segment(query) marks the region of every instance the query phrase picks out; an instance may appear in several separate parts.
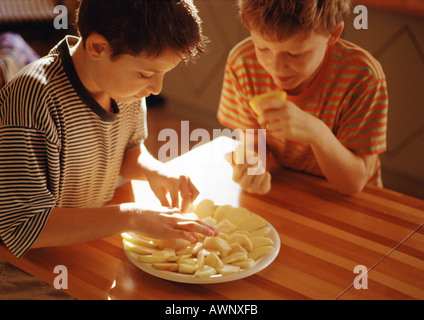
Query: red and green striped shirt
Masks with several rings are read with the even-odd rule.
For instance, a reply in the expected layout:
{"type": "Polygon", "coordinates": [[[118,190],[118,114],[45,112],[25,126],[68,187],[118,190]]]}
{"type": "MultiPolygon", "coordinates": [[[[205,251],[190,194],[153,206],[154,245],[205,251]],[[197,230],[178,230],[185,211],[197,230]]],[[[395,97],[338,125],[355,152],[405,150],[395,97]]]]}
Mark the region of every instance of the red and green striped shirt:
{"type": "MultiPolygon", "coordinates": [[[[309,88],[299,95],[295,96],[288,95],[287,99],[295,103],[298,107],[322,120],[346,148],[360,156],[383,153],[386,149],[386,140],[388,97],[385,76],[379,62],[366,51],[351,43],[340,39],[335,45],[329,47],[319,74],[309,88]]],[[[252,40],[248,38],[236,45],[230,53],[227,61],[220,103],[217,116],[221,124],[233,129],[261,129],[257,117],[248,102],[255,96],[278,88],[270,76],[258,62],[252,40]]],[[[302,143],[289,140],[281,140],[267,132],[267,146],[278,162],[282,166],[316,175],[323,176],[318,163],[310,147],[302,143]]],[[[378,156],[375,165],[375,173],[368,183],[381,184],[380,161],[378,156]]]]}

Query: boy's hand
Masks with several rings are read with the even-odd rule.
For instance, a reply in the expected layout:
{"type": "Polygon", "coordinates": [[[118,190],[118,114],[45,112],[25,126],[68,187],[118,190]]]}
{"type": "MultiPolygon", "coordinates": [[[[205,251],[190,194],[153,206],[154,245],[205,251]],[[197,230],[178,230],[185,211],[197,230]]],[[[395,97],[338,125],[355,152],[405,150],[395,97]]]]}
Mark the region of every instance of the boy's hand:
{"type": "Polygon", "coordinates": [[[317,123],[321,120],[302,110],[290,101],[284,100],[267,100],[258,105],[257,108],[259,113],[258,122],[276,137],[282,140],[286,139],[308,144],[312,142],[317,133],[317,123]]]}
{"type": "Polygon", "coordinates": [[[239,184],[242,189],[250,193],[265,194],[269,192],[271,188],[271,174],[263,168],[258,158],[259,163],[256,164],[256,168],[254,169],[254,165],[249,164],[247,160],[240,164],[234,162],[233,154],[232,152],[225,155],[226,160],[232,165],[233,169],[233,181],[239,184]]]}
{"type": "Polygon", "coordinates": [[[147,172],[145,174],[151,188],[163,207],[172,207],[181,209],[182,212],[185,212],[189,205],[196,199],[199,194],[199,192],[190,179],[191,178],[181,175],[176,175],[166,170],[147,172]],[[172,203],[169,203],[167,196],[169,194],[172,203]],[[180,202],[180,195],[181,197],[181,205],[180,202]]]}
{"type": "Polygon", "coordinates": [[[182,238],[192,242],[198,241],[197,232],[209,236],[217,236],[218,232],[214,227],[202,221],[202,220],[186,217],[177,209],[172,209],[164,207],[153,208],[155,209],[141,207],[140,204],[134,203],[126,203],[121,205],[121,210],[130,217],[130,231],[136,232],[152,238],[161,239],[182,238]]]}

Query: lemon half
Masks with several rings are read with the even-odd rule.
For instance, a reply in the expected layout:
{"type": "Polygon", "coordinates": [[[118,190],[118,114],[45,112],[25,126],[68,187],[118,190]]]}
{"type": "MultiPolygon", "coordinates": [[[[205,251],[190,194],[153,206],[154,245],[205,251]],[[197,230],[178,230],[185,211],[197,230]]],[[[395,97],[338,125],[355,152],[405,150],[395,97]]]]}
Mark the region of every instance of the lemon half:
{"type": "Polygon", "coordinates": [[[251,99],[249,103],[251,107],[256,114],[258,114],[257,107],[260,103],[266,100],[272,99],[277,100],[285,100],[287,96],[286,92],[277,90],[276,91],[272,91],[256,96],[252,99],[251,99]]]}

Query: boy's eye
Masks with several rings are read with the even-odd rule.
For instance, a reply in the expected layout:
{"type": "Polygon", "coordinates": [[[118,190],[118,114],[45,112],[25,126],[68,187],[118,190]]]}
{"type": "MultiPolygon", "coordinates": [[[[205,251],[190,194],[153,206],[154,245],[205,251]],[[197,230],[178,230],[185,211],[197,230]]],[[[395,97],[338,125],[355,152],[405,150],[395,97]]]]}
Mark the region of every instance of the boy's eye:
{"type": "Polygon", "coordinates": [[[291,57],[296,58],[300,56],[301,56],[301,54],[297,54],[288,52],[288,55],[291,57]]]}
{"type": "Polygon", "coordinates": [[[139,73],[140,78],[145,79],[151,79],[152,77],[151,75],[150,77],[145,75],[141,73],[139,73]]]}
{"type": "Polygon", "coordinates": [[[257,47],[257,49],[261,52],[266,52],[269,50],[266,48],[261,48],[257,47]]]}

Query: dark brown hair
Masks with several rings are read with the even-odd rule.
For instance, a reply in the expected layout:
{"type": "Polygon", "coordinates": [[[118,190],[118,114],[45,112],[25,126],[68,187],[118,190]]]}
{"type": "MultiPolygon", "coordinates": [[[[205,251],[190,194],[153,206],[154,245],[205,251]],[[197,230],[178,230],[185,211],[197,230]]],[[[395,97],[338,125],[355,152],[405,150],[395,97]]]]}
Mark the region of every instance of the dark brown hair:
{"type": "Polygon", "coordinates": [[[80,5],[77,11],[76,25],[78,33],[82,38],[84,46],[89,34],[98,33],[107,39],[111,47],[111,58],[115,60],[120,54],[138,55],[143,52],[150,56],[156,56],[166,49],[172,49],[179,54],[186,60],[191,60],[196,57],[198,53],[204,51],[207,39],[202,35],[201,20],[192,0],[80,0],[80,5]]]}
{"type": "Polygon", "coordinates": [[[301,33],[307,34],[313,31],[322,34],[329,35],[336,29],[339,24],[347,18],[351,10],[351,0],[238,0],[240,16],[243,23],[250,29],[258,32],[267,37],[279,40],[301,33]]]}

